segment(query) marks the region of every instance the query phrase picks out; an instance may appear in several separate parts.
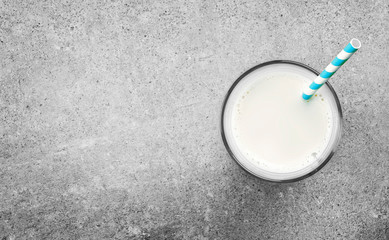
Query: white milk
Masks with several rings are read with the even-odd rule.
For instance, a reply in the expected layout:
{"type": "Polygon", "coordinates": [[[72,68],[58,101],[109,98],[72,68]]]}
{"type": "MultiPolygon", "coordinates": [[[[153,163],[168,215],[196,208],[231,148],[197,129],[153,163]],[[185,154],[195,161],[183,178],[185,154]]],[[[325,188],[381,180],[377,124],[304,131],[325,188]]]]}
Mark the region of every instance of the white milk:
{"type": "Polygon", "coordinates": [[[301,97],[303,87],[310,83],[315,76],[311,71],[289,64],[280,64],[272,67],[265,67],[256,72],[251,73],[242,80],[235,88],[229,98],[225,114],[225,124],[227,124],[227,139],[232,150],[244,167],[250,171],[254,172],[258,169],[278,174],[295,172],[310,166],[317,167],[319,159],[323,163],[323,155],[329,143],[333,129],[333,112],[331,108],[335,99],[327,86],[323,86],[309,102],[305,102],[301,97]]]}

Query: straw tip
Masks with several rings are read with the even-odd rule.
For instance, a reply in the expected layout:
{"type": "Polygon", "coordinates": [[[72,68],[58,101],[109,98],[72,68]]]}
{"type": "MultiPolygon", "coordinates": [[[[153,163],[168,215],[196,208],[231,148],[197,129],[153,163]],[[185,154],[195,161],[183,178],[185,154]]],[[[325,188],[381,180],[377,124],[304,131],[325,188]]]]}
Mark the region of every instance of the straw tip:
{"type": "Polygon", "coordinates": [[[307,100],[306,101],[310,99],[312,96],[313,95],[308,95],[304,93],[302,95],[303,100],[307,100]]]}
{"type": "Polygon", "coordinates": [[[350,45],[351,44],[353,48],[358,49],[361,47],[361,43],[358,39],[354,38],[350,41],[350,45]]]}

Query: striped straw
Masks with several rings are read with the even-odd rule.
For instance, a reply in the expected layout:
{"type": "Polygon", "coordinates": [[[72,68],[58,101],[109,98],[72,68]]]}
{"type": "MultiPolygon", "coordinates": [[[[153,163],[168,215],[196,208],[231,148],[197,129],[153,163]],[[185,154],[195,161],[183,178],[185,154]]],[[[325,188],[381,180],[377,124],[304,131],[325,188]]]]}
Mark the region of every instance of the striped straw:
{"type": "Polygon", "coordinates": [[[304,100],[309,100],[322,85],[341,67],[361,46],[361,42],[357,39],[353,38],[350,42],[337,56],[321,73],[320,75],[316,77],[312,83],[304,89],[303,94],[302,96],[304,100]]]}

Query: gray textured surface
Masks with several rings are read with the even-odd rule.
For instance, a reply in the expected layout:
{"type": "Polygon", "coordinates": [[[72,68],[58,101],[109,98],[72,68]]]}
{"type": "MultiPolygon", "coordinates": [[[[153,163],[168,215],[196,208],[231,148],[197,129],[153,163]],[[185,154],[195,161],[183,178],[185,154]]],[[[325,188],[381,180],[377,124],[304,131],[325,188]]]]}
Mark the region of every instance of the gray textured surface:
{"type": "Polygon", "coordinates": [[[135,1],[15,1],[0,1],[0,234],[1,239],[269,239],[389,239],[389,71],[388,46],[389,6],[387,1],[330,1],[290,1],[286,4],[279,1],[135,1]],[[326,66],[352,36],[361,39],[362,49],[333,76],[332,84],[338,93],[344,112],[344,134],[338,151],[330,163],[316,175],[300,182],[280,185],[264,182],[248,175],[231,160],[223,146],[219,132],[219,114],[224,95],[234,80],[247,69],[261,62],[276,59],[287,59],[303,62],[319,70],[326,66]]]}

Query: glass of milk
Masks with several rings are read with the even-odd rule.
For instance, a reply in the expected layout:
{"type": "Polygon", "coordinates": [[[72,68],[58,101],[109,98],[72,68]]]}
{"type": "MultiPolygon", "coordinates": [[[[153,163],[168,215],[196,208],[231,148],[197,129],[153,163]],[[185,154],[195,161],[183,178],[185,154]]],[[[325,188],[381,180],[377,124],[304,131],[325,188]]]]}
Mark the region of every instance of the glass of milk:
{"type": "Polygon", "coordinates": [[[311,83],[319,73],[315,70],[301,63],[290,61],[279,60],[264,63],[254,67],[247,71],[236,80],[228,92],[223,105],[221,123],[223,141],[230,155],[241,167],[250,173],[262,179],[277,182],[288,182],[300,180],[313,174],[323,167],[331,158],[340,140],[342,125],[342,113],[339,101],[335,92],[329,83],[324,84],[308,102],[302,99],[302,89],[311,83]]]}

